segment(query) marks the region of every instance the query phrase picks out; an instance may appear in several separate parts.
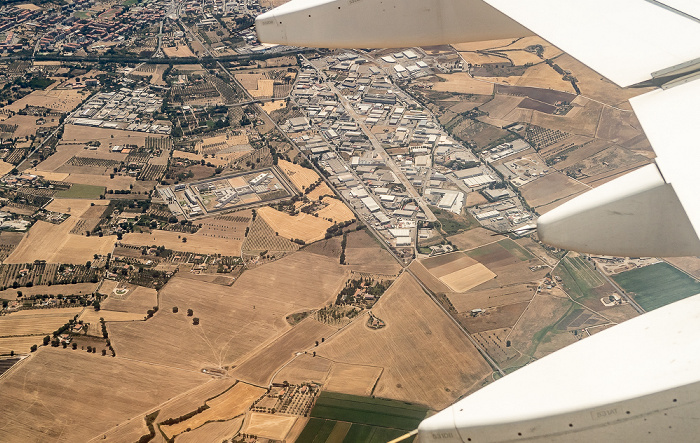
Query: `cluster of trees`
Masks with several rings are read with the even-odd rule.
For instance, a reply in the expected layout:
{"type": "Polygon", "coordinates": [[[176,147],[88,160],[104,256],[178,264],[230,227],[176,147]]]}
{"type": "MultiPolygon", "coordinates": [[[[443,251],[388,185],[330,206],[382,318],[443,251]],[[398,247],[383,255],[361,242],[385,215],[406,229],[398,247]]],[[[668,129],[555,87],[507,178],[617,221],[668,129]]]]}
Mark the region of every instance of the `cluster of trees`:
{"type": "Polygon", "coordinates": [[[195,410],[188,413],[175,418],[171,418],[167,419],[160,423],[160,424],[168,426],[169,425],[173,425],[184,421],[195,416],[196,415],[210,408],[205,404],[200,406],[195,410]]]}

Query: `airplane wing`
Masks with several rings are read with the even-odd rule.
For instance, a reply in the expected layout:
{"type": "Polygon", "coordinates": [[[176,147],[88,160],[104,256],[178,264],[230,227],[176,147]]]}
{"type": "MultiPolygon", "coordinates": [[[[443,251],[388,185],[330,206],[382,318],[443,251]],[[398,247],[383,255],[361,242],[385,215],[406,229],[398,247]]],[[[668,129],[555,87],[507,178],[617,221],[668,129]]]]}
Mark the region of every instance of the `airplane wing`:
{"type": "Polygon", "coordinates": [[[697,119],[696,103],[700,100],[700,81],[692,76],[700,71],[700,4],[692,0],[596,0],[578,1],[545,0],[294,0],[257,17],[256,28],[261,41],[302,46],[339,47],[398,47],[439,44],[524,36],[537,33],[620,86],[655,84],[664,87],[630,101],[657,155],[655,164],[608,183],[570,201],[540,217],[538,221],[538,234],[544,242],[566,249],[618,256],[679,256],[700,255],[700,199],[693,198],[697,185],[694,168],[700,166],[700,150],[693,148],[692,121],[697,119]]]}
{"type": "MultiPolygon", "coordinates": [[[[700,117],[700,3],[695,0],[295,0],[258,17],[256,24],[260,41],[303,46],[376,48],[444,44],[538,34],[620,86],[654,85],[660,88],[629,100],[657,156],[654,163],[598,187],[541,216],[537,221],[540,240],[561,248],[616,256],[700,256],[700,212],[699,183],[700,151],[694,129],[700,117]]],[[[696,296],[647,314],[576,343],[490,385],[422,422],[418,430],[421,441],[450,442],[481,441],[586,441],[609,440],[659,441],[669,436],[682,441],[697,435],[697,406],[700,401],[700,356],[697,345],[700,298],[696,296]],[[586,377],[585,385],[576,382],[578,377],[586,377]]]]}

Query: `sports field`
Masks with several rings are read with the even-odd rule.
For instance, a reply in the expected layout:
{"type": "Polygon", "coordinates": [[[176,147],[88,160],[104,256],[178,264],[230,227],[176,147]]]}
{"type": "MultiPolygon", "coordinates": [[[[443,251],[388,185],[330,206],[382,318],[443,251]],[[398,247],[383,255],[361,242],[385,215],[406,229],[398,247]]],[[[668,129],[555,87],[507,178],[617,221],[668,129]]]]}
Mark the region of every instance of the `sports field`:
{"type": "MultiPolygon", "coordinates": [[[[426,415],[427,411],[425,407],[404,402],[334,393],[324,391],[320,395],[311,413],[311,418],[297,440],[298,443],[311,442],[321,443],[326,442],[385,442],[398,437],[416,428],[426,415]]],[[[413,441],[413,437],[405,441],[413,441]]]]}
{"type": "Polygon", "coordinates": [[[683,272],[664,262],[642,267],[618,274],[612,278],[628,293],[631,294],[640,306],[647,311],[653,310],[674,302],[700,293],[700,283],[683,272]]]}

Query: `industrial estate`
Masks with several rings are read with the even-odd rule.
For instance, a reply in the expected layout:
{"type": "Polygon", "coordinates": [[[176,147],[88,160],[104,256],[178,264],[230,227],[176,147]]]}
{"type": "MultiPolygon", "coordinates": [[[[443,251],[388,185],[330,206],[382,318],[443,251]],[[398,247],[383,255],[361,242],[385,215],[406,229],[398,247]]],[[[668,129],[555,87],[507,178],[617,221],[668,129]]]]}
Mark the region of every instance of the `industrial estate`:
{"type": "Polygon", "coordinates": [[[540,242],[533,230],[537,217],[580,194],[650,162],[654,154],[626,100],[640,91],[622,90],[539,37],[440,46],[373,50],[325,50],[258,44],[252,24],[256,15],[284,2],[261,0],[25,0],[2,2],[0,10],[0,441],[249,442],[386,442],[414,429],[424,417],[552,352],[640,314],[699,292],[700,260],[591,256],[552,248],[540,242]]]}

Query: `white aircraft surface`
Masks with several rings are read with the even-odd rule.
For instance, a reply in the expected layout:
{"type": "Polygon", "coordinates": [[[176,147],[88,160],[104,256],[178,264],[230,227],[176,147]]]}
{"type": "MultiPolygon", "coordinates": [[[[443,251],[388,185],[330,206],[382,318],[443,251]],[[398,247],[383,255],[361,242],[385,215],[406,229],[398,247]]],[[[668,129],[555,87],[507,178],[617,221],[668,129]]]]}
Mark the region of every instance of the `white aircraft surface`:
{"type": "MultiPolygon", "coordinates": [[[[695,130],[700,122],[700,0],[294,0],[256,18],[259,41],[299,46],[362,48],[410,47],[539,35],[622,87],[657,86],[655,90],[629,100],[657,156],[651,164],[594,189],[541,216],[536,224],[540,240],[563,249],[617,256],[700,256],[700,139],[695,130]]],[[[700,441],[700,296],[693,296],[620,324],[549,355],[489,385],[420,423],[419,442],[551,441],[679,441],[700,441]]]]}

